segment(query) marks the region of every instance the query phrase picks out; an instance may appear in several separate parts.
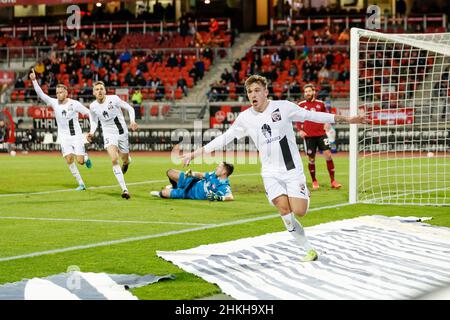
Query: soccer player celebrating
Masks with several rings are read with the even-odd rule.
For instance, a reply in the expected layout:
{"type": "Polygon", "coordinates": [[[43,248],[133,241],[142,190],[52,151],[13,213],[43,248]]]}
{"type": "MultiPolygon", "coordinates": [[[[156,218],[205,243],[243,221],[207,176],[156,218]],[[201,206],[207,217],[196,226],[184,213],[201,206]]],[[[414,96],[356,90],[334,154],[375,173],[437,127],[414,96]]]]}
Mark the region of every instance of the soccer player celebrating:
{"type": "MultiPolygon", "coordinates": [[[[316,150],[318,149],[323,152],[324,157],[325,157],[331,182],[331,187],[337,189],[341,188],[343,186],[334,179],[335,169],[331,154],[329,141],[325,132],[330,129],[331,125],[328,123],[325,124],[308,121],[302,123],[299,123],[297,127],[301,136],[305,141],[309,163],[308,166],[312,181],[312,187],[314,191],[320,188],[316,177],[315,160],[316,150]]],[[[299,102],[300,107],[313,112],[327,112],[324,102],[320,100],[315,99],[315,87],[311,84],[304,85],[304,96],[306,100],[299,102]]]]}
{"type": "Polygon", "coordinates": [[[93,93],[96,100],[90,104],[90,117],[91,129],[87,136],[87,140],[91,142],[100,120],[103,132],[104,146],[110,156],[112,161],[113,171],[119,184],[122,189],[122,198],[129,199],[130,197],[123,175],[127,172],[130,161],[129,152],[128,131],[122,110],[122,108],[126,109],[129,113],[131,130],[136,131],[138,126],[135,120],[135,111],[129,104],[122,100],[116,95],[106,95],[105,84],[101,81],[97,81],[93,87],[93,93]],[[122,168],[119,164],[119,157],[122,161],[122,168]]]}
{"type": "Polygon", "coordinates": [[[173,169],[167,170],[167,175],[171,184],[161,191],[152,191],[151,195],[164,198],[177,199],[188,199],[218,201],[230,201],[234,199],[232,193],[228,177],[231,175],[234,169],[233,165],[225,162],[223,162],[216,167],[215,171],[203,173],[197,172],[192,172],[190,169],[185,172],[173,169]]]}
{"type": "Polygon", "coordinates": [[[309,242],[305,235],[304,229],[294,216],[301,217],[305,215],[309,206],[309,192],[306,185],[306,181],[300,156],[297,146],[292,122],[303,122],[307,120],[322,123],[344,122],[349,123],[366,123],[365,116],[348,117],[319,112],[312,112],[304,109],[289,101],[276,101],[268,100],[267,79],[258,75],[253,75],[248,78],[245,83],[248,98],[251,103],[251,108],[241,112],[232,125],[227,131],[213,140],[203,147],[182,156],[183,165],[188,165],[192,159],[205,153],[210,153],[215,150],[221,149],[236,138],[241,138],[245,136],[250,136],[258,150],[262,166],[262,174],[264,185],[269,202],[276,206],[287,229],[305,249],[307,253],[302,261],[312,261],[317,259],[318,255],[309,242]]]}
{"type": "Polygon", "coordinates": [[[61,144],[61,152],[67,163],[72,174],[78,182],[78,186],[75,190],[86,190],[85,184],[74,161],[75,156],[78,163],[83,166],[85,163],[87,168],[92,168],[92,163],[85,152],[84,139],[78,118],[78,113],[89,115],[89,110],[79,102],[75,100],[67,98],[68,94],[67,87],[61,83],[56,86],[56,94],[57,98],[52,98],[45,94],[37,82],[34,69],[32,69],[29,76],[32,81],[33,86],[37,94],[45,103],[53,108],[58,128],[58,139],[61,144]]]}

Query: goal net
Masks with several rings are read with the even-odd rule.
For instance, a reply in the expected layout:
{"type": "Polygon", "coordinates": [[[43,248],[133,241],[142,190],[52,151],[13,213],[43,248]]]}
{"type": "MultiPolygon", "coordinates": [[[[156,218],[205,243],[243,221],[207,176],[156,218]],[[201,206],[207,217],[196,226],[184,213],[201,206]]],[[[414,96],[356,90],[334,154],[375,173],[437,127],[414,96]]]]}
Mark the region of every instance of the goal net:
{"type": "Polygon", "coordinates": [[[428,34],[387,34],[361,29],[353,28],[351,32],[351,74],[350,111],[351,115],[364,112],[371,121],[368,125],[350,125],[350,203],[358,202],[388,204],[450,205],[450,92],[449,79],[450,57],[450,33],[428,34]]]}

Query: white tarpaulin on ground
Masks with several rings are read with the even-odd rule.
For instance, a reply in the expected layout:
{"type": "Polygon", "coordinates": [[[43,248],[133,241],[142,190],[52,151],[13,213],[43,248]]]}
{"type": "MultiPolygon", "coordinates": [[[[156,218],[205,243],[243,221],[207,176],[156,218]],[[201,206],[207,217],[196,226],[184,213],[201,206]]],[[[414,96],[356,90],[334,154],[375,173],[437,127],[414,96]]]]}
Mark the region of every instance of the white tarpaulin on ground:
{"type": "Polygon", "coordinates": [[[158,255],[183,269],[219,286],[223,292],[237,299],[409,299],[416,298],[450,283],[450,229],[422,223],[412,217],[403,220],[399,217],[366,216],[358,218],[328,223],[306,228],[306,233],[312,244],[319,252],[319,261],[302,263],[301,259],[305,252],[286,231],[217,244],[205,245],[187,250],[171,252],[159,251],[158,255]]]}
{"type": "Polygon", "coordinates": [[[157,276],[151,274],[143,276],[137,275],[96,273],[75,271],[51,276],[44,278],[35,278],[18,282],[0,285],[0,300],[138,300],[131,292],[126,289],[139,287],[167,279],[174,279],[173,275],[157,276]]]}

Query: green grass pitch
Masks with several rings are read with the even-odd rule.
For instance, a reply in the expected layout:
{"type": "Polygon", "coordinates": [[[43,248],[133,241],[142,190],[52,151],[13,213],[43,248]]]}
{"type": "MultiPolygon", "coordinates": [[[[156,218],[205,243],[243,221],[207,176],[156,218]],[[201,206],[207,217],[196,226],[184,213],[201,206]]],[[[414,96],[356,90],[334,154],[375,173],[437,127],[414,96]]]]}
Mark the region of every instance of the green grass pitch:
{"type": "MultiPolygon", "coordinates": [[[[152,156],[148,154],[132,153],[133,161],[125,177],[132,197],[128,202],[120,197],[121,192],[113,174],[110,161],[105,152],[91,155],[94,165],[92,169],[79,168],[89,190],[80,192],[72,191],[77,185],[59,153],[10,156],[4,154],[0,156],[0,284],[66,272],[68,267],[75,265],[85,272],[104,272],[118,274],[174,274],[177,278],[132,290],[133,294],[142,299],[193,299],[220,293],[219,288],[157,257],[155,252],[186,249],[205,244],[221,242],[285,230],[282,221],[274,215],[276,211],[268,202],[264,193],[259,164],[237,164],[231,182],[235,201],[227,203],[185,200],[167,200],[149,197],[149,191],[158,190],[168,184],[165,175],[167,169],[181,167],[171,163],[170,156],[152,156]],[[225,226],[219,224],[247,219],[251,221],[225,226]],[[32,255],[30,254],[64,249],[57,253],[32,255]],[[198,229],[182,233],[176,231],[198,229]],[[123,242],[109,243],[124,238],[123,242]],[[78,248],[66,252],[65,248],[78,248]],[[259,220],[252,218],[267,217],[259,220]]],[[[313,211],[300,221],[306,226],[365,215],[433,216],[432,224],[450,227],[448,208],[438,207],[363,205],[362,204],[313,211]]],[[[319,155],[316,166],[321,189],[312,193],[311,209],[346,203],[348,198],[348,157],[335,157],[337,179],[345,186],[340,190],[331,190],[325,161],[319,155]]],[[[196,171],[209,171],[214,169],[215,164],[191,166],[196,171]]]]}

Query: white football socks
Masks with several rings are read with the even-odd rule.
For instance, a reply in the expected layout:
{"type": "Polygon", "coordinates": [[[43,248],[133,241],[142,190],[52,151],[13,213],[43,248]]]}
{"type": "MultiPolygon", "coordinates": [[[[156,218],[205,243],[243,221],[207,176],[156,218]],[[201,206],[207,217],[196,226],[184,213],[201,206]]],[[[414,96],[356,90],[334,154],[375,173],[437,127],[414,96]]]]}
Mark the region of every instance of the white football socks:
{"type": "Polygon", "coordinates": [[[127,189],[124,178],[123,173],[121,169],[120,165],[114,165],[113,167],[113,171],[116,177],[116,178],[120,185],[123,191],[127,190],[127,189]]]}
{"type": "Polygon", "coordinates": [[[79,185],[84,185],[84,183],[82,179],[78,169],[75,163],[73,163],[69,165],[69,168],[72,174],[75,178],[77,181],[79,185]]]}
{"type": "Polygon", "coordinates": [[[300,223],[298,222],[293,213],[289,213],[289,214],[282,216],[281,217],[286,227],[286,228],[290,233],[299,243],[301,245],[305,248],[306,251],[309,251],[313,249],[313,248],[306,237],[304,230],[300,223]]]}

